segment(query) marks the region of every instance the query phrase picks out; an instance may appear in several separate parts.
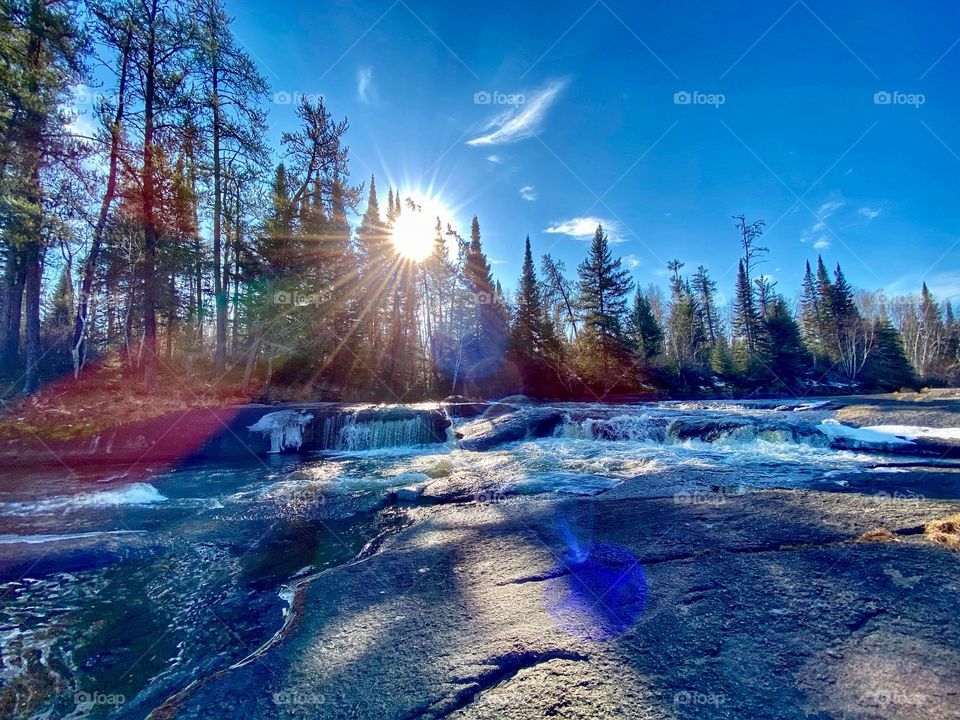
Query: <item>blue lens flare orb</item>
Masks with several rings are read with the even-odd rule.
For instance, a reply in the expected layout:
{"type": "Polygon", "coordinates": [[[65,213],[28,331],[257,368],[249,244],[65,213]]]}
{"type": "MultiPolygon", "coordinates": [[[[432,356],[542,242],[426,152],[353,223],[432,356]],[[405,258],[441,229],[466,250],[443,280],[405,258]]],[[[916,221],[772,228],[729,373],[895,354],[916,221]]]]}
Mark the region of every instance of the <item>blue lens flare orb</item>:
{"type": "Polygon", "coordinates": [[[544,600],[547,611],[556,624],[568,634],[594,641],[604,641],[620,636],[637,622],[645,609],[648,598],[648,584],[640,563],[632,553],[616,546],[599,544],[584,548],[573,544],[551,574],[556,575],[544,584],[544,600]]]}

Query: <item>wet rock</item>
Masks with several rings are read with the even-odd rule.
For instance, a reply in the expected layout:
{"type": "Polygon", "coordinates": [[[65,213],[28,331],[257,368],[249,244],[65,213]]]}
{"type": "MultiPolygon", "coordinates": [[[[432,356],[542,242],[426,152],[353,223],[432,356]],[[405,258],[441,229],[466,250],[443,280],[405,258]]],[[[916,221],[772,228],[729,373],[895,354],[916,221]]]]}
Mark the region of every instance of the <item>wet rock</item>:
{"type": "Polygon", "coordinates": [[[465,438],[459,441],[459,446],[466,450],[483,451],[502,444],[528,438],[548,437],[563,421],[563,413],[547,408],[525,407],[494,418],[477,420],[459,428],[465,438]]]}

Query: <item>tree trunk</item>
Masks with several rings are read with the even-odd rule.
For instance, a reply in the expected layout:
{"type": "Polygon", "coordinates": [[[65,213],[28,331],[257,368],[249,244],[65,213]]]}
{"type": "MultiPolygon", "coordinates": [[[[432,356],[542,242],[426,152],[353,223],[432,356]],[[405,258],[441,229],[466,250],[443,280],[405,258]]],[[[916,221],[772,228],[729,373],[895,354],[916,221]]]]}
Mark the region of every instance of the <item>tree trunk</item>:
{"type": "Polygon", "coordinates": [[[221,123],[218,90],[219,77],[216,57],[214,57],[212,71],[212,136],[214,197],[213,202],[213,236],[214,282],[216,329],[215,370],[218,374],[224,373],[226,356],[226,320],[227,300],[225,292],[221,252],[222,254],[222,174],[220,145],[221,123]]]}
{"type": "Polygon", "coordinates": [[[4,298],[0,320],[0,362],[5,373],[14,374],[19,364],[20,333],[22,315],[25,274],[18,249],[10,246],[6,259],[4,277],[4,298]]]}
{"type": "Polygon", "coordinates": [[[158,20],[157,0],[153,0],[145,62],[144,101],[144,127],[142,199],[144,234],[143,285],[143,349],[145,353],[143,360],[143,385],[145,393],[152,393],[157,388],[157,324],[156,320],[157,280],[156,276],[158,235],[155,214],[155,182],[153,138],[155,117],[154,113],[156,73],[156,27],[158,20]]]}
{"type": "Polygon", "coordinates": [[[79,376],[86,359],[86,344],[89,304],[97,265],[109,212],[116,193],[118,164],[123,121],[130,49],[133,25],[129,23],[122,52],[121,64],[118,87],[118,101],[116,114],[110,128],[111,140],[108,176],[105,190],[96,224],[92,235],[90,251],[87,257],[83,268],[75,320],[72,354],[75,377],[79,376]]]}

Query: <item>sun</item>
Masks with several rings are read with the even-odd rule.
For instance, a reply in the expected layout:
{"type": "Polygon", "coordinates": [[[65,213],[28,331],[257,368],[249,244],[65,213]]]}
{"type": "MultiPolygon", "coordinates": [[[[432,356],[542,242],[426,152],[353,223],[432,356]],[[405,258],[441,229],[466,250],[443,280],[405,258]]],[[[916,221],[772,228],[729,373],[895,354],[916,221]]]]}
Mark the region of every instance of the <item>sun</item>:
{"type": "Polygon", "coordinates": [[[399,256],[412,261],[421,262],[427,259],[433,251],[436,237],[436,224],[439,216],[443,228],[446,223],[452,221],[452,215],[443,204],[436,199],[429,196],[411,193],[402,193],[401,214],[394,221],[390,235],[392,243],[399,256]]]}

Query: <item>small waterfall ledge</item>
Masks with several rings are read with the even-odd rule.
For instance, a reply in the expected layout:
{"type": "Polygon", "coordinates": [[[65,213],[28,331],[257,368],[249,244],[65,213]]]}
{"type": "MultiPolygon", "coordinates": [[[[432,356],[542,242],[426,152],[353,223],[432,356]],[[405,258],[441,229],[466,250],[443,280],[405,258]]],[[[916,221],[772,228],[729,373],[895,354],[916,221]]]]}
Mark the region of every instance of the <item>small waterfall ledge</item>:
{"type": "Polygon", "coordinates": [[[328,450],[353,451],[448,442],[451,422],[439,407],[421,406],[377,406],[328,403],[279,405],[242,405],[214,408],[200,408],[112,428],[86,439],[42,442],[23,440],[0,444],[0,457],[7,466],[28,465],[46,465],[76,467],[111,464],[139,467],[158,463],[173,465],[191,461],[217,460],[249,460],[254,456],[328,450]]]}

